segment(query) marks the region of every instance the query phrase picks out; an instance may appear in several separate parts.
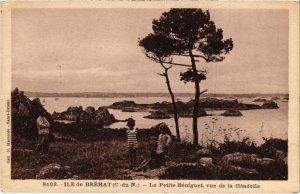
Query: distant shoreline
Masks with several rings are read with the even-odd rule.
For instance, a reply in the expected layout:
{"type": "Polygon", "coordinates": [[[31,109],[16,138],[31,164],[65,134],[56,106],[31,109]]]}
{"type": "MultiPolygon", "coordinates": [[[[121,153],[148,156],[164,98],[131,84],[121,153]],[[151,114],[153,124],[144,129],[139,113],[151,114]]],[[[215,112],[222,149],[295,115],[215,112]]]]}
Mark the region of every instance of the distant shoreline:
{"type": "MultiPolygon", "coordinates": [[[[90,98],[110,98],[131,97],[169,97],[169,93],[115,93],[97,92],[93,92],[71,93],[52,93],[34,92],[26,91],[23,93],[29,97],[69,97],[90,98]]],[[[250,97],[248,98],[255,97],[289,97],[289,94],[263,94],[259,93],[249,94],[219,94],[205,93],[200,96],[205,97],[225,97],[229,98],[246,97],[250,97]]],[[[177,97],[189,97],[194,98],[194,94],[192,93],[175,93],[176,98],[177,97]]]]}

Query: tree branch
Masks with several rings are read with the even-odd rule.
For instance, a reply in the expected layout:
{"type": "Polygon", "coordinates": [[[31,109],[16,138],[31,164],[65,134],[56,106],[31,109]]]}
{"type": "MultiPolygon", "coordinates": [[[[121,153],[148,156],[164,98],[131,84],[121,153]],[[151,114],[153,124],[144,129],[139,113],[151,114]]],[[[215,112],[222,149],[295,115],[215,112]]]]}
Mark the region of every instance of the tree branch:
{"type": "Polygon", "coordinates": [[[174,65],[179,66],[191,67],[191,65],[183,64],[176,63],[170,62],[163,62],[165,63],[174,65]]]}
{"type": "Polygon", "coordinates": [[[205,90],[201,92],[200,91],[200,95],[208,91],[208,89],[205,90]]]}
{"type": "Polygon", "coordinates": [[[166,76],[166,74],[164,73],[156,73],[161,76],[166,76]]]}
{"type": "Polygon", "coordinates": [[[167,71],[173,66],[171,65],[168,67],[167,67],[163,64],[164,62],[159,58],[160,65],[167,71]]]}
{"type": "MultiPolygon", "coordinates": [[[[195,55],[193,54],[194,57],[198,57],[202,58],[206,61],[208,61],[208,58],[207,58],[202,55],[195,55]]],[[[189,57],[191,56],[187,54],[183,54],[173,53],[173,55],[183,56],[188,57],[189,57]]],[[[200,61],[195,61],[198,62],[200,61]]]]}

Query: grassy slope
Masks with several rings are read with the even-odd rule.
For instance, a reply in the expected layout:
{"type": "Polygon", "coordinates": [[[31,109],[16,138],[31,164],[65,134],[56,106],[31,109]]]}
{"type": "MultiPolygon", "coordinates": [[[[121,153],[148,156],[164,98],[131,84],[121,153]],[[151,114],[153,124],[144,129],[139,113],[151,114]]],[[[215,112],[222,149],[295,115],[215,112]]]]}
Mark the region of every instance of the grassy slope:
{"type": "MultiPolygon", "coordinates": [[[[41,168],[51,163],[57,163],[61,165],[70,166],[74,175],[78,175],[82,179],[123,179],[123,170],[129,169],[129,160],[124,132],[125,131],[106,129],[102,130],[90,131],[81,136],[81,141],[70,141],[70,137],[60,134],[56,134],[56,140],[50,143],[49,155],[45,156],[35,153],[27,153],[12,151],[12,179],[35,179],[36,174],[40,171],[41,168]],[[110,138],[107,137],[110,133],[110,138]]],[[[201,168],[197,167],[185,168],[171,168],[165,176],[160,178],[167,179],[204,179],[247,180],[255,179],[264,180],[283,180],[287,178],[287,167],[277,163],[263,168],[249,164],[245,164],[247,168],[255,168],[262,173],[258,176],[250,176],[241,174],[237,171],[235,172],[230,168],[219,163],[220,159],[224,154],[215,153],[212,157],[214,161],[217,165],[213,168],[201,168]]],[[[190,163],[196,162],[200,159],[195,153],[195,151],[190,145],[176,144],[174,143],[170,145],[169,152],[169,161],[177,163],[185,162],[190,163]]],[[[137,153],[137,164],[150,155],[150,150],[145,131],[140,133],[139,146],[137,153]]],[[[34,150],[36,142],[24,139],[13,134],[13,150],[20,149],[27,149],[34,150]]],[[[73,134],[73,137],[80,137],[79,134],[73,134]]],[[[266,153],[261,156],[267,157],[266,153]]]]}
{"type": "MultiPolygon", "coordinates": [[[[79,175],[81,179],[123,179],[122,170],[129,168],[129,164],[126,143],[125,141],[113,140],[108,141],[94,142],[90,143],[80,142],[51,142],[48,156],[44,156],[36,153],[32,154],[27,154],[13,153],[12,157],[12,178],[23,179],[28,179],[35,178],[35,176],[42,167],[52,163],[58,163],[58,164],[70,166],[75,175],[79,175]]],[[[21,140],[23,146],[20,147],[16,146],[15,149],[34,149],[35,144],[25,140],[21,140]]],[[[144,150],[145,146],[141,146],[137,154],[137,161],[140,162],[146,157],[147,151],[144,150]]]]}

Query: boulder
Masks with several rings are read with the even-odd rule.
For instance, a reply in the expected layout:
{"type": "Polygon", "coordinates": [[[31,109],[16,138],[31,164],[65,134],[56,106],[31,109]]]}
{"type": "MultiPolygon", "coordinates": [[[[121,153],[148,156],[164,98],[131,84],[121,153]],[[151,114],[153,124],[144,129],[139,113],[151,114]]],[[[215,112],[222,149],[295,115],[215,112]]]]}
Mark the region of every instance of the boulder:
{"type": "Polygon", "coordinates": [[[225,112],[220,115],[227,116],[243,116],[241,112],[237,110],[226,110],[225,112]]]}
{"type": "Polygon", "coordinates": [[[256,161],[260,157],[256,154],[249,154],[237,152],[229,154],[228,154],[222,157],[224,158],[221,159],[221,163],[226,164],[240,164],[244,162],[252,163],[256,161]]]}
{"type": "Polygon", "coordinates": [[[155,119],[168,119],[172,117],[166,113],[162,111],[154,111],[152,112],[151,113],[151,114],[144,117],[144,118],[155,119]]]}
{"type": "Polygon", "coordinates": [[[61,166],[60,164],[54,163],[52,163],[48,165],[43,167],[36,175],[36,179],[76,179],[80,178],[76,175],[73,175],[72,171],[70,166],[61,166]]]}
{"type": "Polygon", "coordinates": [[[262,106],[263,109],[278,109],[279,108],[277,104],[277,103],[272,100],[270,100],[265,102],[264,102],[262,106]]]}
{"type": "Polygon", "coordinates": [[[211,156],[212,154],[212,153],[209,149],[205,148],[201,148],[203,149],[199,149],[195,154],[199,156],[211,156]]]}
{"type": "Polygon", "coordinates": [[[210,157],[203,157],[199,159],[199,164],[203,166],[212,166],[213,164],[213,159],[210,157]]]}
{"type": "Polygon", "coordinates": [[[228,154],[224,156],[223,157],[221,161],[222,164],[229,165],[249,166],[257,165],[260,166],[265,166],[270,165],[270,164],[275,162],[275,160],[274,159],[263,157],[265,158],[260,158],[258,155],[254,154],[249,154],[236,152],[234,153],[228,154]]]}

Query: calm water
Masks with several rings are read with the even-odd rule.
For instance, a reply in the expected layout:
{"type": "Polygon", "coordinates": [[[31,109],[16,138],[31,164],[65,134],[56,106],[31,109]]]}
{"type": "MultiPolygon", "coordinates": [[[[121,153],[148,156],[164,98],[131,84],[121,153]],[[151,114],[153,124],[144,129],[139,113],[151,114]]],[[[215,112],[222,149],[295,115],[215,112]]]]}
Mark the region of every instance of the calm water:
{"type": "MultiPolygon", "coordinates": [[[[243,115],[242,117],[226,117],[219,115],[225,111],[206,111],[213,116],[210,116],[198,118],[199,137],[200,143],[205,145],[212,139],[219,141],[223,141],[226,133],[230,139],[241,139],[248,136],[258,144],[262,143],[262,137],[270,137],[287,139],[288,121],[288,102],[277,101],[280,108],[278,109],[250,110],[241,111],[243,115]]],[[[55,100],[55,98],[40,98],[45,108],[51,113],[55,111],[60,112],[65,111],[70,106],[81,106],[85,108],[88,106],[93,106],[97,108],[101,106],[106,106],[110,105],[114,102],[125,100],[132,100],[138,103],[149,103],[166,101],[170,101],[170,99],[166,97],[146,97],[124,98],[60,98],[55,100]]],[[[136,128],[149,128],[161,122],[167,123],[171,129],[171,130],[175,135],[174,119],[169,119],[157,120],[142,118],[150,113],[146,112],[124,112],[117,110],[109,109],[110,113],[114,114],[117,119],[126,119],[132,116],[136,121],[136,128]]],[[[192,118],[181,118],[179,119],[181,134],[182,138],[187,141],[190,141],[192,137],[192,118]]],[[[124,128],[126,123],[120,122],[108,126],[112,128],[124,128]]],[[[238,100],[245,103],[250,103],[254,99],[242,98],[238,100]]],[[[181,101],[186,102],[192,98],[179,98],[181,101]]]]}

